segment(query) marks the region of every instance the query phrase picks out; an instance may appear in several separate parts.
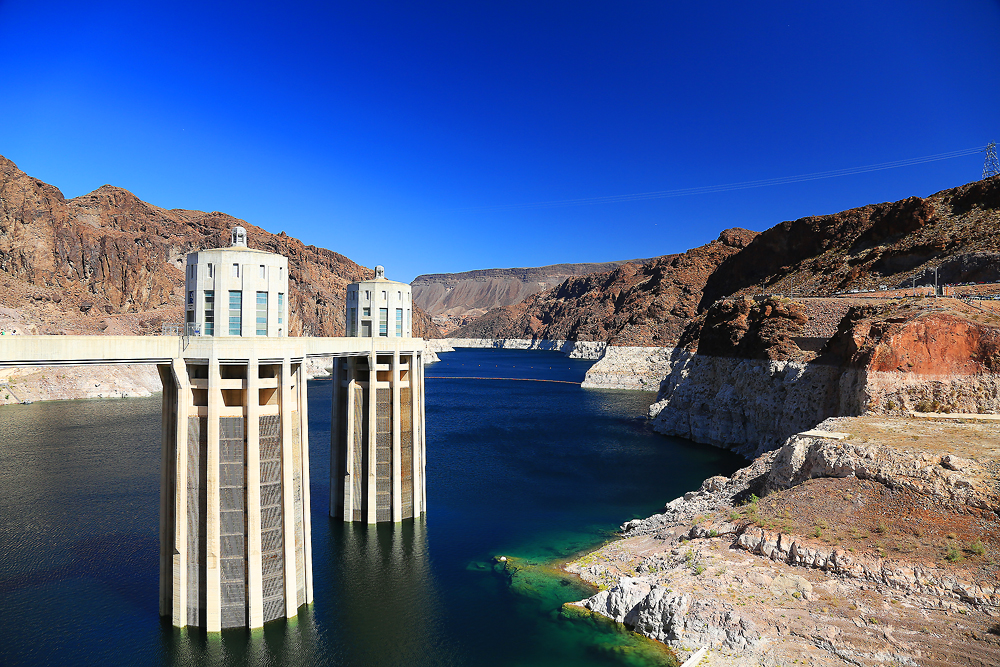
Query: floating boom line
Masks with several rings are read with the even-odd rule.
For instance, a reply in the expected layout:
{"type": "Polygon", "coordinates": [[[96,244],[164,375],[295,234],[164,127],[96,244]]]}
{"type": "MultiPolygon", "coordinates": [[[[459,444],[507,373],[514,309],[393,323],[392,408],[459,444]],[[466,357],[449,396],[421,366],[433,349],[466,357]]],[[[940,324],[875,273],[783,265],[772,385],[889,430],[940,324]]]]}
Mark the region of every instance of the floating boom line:
{"type": "Polygon", "coordinates": [[[596,197],[516,204],[474,207],[459,209],[464,211],[483,210],[508,210],[573,206],[637,201],[733,191],[817,180],[897,168],[973,155],[985,151],[981,146],[931,155],[863,166],[784,177],[718,185],[596,197]]]}
{"type": "Polygon", "coordinates": [[[433,376],[427,375],[425,379],[467,380],[507,381],[532,382],[539,382],[560,383],[576,385],[580,385],[583,383],[570,381],[549,379],[525,378],[503,378],[485,377],[463,376],[433,376]]]}

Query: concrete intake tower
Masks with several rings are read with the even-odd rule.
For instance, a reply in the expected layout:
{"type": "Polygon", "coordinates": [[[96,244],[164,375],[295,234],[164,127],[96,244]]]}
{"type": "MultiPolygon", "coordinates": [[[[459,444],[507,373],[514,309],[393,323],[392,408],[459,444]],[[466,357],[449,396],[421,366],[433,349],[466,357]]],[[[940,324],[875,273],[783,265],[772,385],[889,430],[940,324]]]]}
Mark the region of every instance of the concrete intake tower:
{"type": "Polygon", "coordinates": [[[245,229],[234,228],[230,247],[192,253],[187,256],[185,326],[181,352],[167,364],[157,364],[163,384],[160,610],[176,626],[199,626],[211,631],[239,627],[256,628],[273,619],[296,616],[299,606],[313,602],[310,514],[308,410],[305,357],[332,357],[330,516],[340,519],[370,523],[418,518],[426,507],[424,483],[423,340],[411,338],[412,308],[410,286],[385,279],[380,266],[375,279],[349,285],[345,315],[348,338],[288,338],[288,258],[247,247],[245,229]]]}

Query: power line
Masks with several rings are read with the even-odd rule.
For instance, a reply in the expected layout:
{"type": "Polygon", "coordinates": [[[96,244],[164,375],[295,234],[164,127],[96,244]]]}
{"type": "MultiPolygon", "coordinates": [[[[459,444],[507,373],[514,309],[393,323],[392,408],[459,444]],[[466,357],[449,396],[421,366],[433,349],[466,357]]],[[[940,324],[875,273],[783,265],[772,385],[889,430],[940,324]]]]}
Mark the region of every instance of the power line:
{"type": "Polygon", "coordinates": [[[482,210],[508,210],[586,205],[635,201],[723,192],[802,182],[870,172],[903,167],[966,156],[983,152],[983,148],[977,147],[920,157],[849,168],[784,177],[709,186],[607,196],[505,205],[472,207],[460,209],[465,211],[482,210]]]}

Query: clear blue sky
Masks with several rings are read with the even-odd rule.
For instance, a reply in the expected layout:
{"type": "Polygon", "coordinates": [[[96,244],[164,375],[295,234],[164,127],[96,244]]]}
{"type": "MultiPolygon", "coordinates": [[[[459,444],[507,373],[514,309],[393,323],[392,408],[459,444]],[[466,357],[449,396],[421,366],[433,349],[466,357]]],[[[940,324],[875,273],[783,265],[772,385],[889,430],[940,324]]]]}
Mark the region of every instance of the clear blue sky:
{"type": "Polygon", "coordinates": [[[577,205],[519,206],[779,178],[927,156],[1000,142],[1000,4],[995,0],[801,2],[377,2],[151,2],[0,0],[0,153],[72,198],[110,182],[162,207],[225,211],[264,228],[332,249],[368,266],[383,262],[390,278],[408,281],[420,273],[644,257],[676,252],[707,242],[731,225],[763,230],[783,220],[930,193],[980,178],[982,154],[842,177],[718,193],[577,205]]]}

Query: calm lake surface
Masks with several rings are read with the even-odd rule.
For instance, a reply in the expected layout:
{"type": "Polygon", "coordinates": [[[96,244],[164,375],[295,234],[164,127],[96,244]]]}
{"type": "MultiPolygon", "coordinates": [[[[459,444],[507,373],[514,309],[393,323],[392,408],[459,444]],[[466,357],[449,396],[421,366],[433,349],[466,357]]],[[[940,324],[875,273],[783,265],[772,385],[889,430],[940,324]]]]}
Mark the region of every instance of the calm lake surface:
{"type": "Polygon", "coordinates": [[[743,460],[725,451],[652,433],[645,417],[652,393],[583,389],[574,384],[533,380],[581,381],[591,362],[538,351],[457,350],[426,369],[428,510],[425,520],[378,527],[348,525],[328,518],[330,381],[309,382],[310,442],[315,601],[293,620],[270,622],[262,631],[227,631],[219,635],[173,629],[158,617],[158,531],[160,399],[90,400],[0,407],[0,665],[486,665],[658,665],[667,659],[656,645],[599,620],[560,611],[562,603],[592,594],[588,586],[545,565],[603,543],[624,520],[651,514],[710,475],[732,473],[743,460]],[[514,575],[493,563],[497,554],[515,558],[520,569],[514,575]]]}

